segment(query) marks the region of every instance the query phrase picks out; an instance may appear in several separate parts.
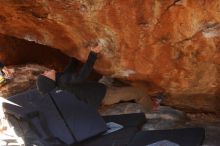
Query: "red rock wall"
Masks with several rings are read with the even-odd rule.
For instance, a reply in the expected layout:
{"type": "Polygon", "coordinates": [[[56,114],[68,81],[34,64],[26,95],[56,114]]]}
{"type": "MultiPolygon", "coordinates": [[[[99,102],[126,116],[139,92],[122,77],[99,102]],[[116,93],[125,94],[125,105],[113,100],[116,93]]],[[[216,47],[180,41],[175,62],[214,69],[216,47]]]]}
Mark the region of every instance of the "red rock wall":
{"type": "Polygon", "coordinates": [[[67,55],[75,57],[81,61],[85,61],[89,52],[86,46],[97,39],[104,48],[101,56],[97,61],[95,68],[99,73],[110,75],[122,79],[133,81],[142,81],[152,84],[163,90],[169,95],[166,103],[170,105],[187,107],[189,109],[196,109],[214,112],[220,110],[218,105],[219,101],[219,65],[220,61],[219,57],[220,25],[220,0],[168,0],[164,1],[158,0],[77,0],[73,1],[65,0],[1,0],[0,7],[1,11],[0,16],[0,33],[1,33],[53,47],[59,49],[67,55]]]}

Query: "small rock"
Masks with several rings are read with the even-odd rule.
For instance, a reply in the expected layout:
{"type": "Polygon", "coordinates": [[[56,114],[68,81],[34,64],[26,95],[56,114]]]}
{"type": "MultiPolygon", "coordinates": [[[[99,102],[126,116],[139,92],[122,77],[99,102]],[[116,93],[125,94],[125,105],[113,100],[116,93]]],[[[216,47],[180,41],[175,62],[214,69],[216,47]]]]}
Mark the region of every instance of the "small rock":
{"type": "Polygon", "coordinates": [[[135,113],[139,113],[144,112],[144,109],[141,107],[142,106],[136,103],[124,102],[126,103],[120,103],[112,105],[108,107],[106,107],[108,108],[104,110],[100,109],[102,110],[100,111],[102,115],[118,115],[122,114],[135,113]]]}

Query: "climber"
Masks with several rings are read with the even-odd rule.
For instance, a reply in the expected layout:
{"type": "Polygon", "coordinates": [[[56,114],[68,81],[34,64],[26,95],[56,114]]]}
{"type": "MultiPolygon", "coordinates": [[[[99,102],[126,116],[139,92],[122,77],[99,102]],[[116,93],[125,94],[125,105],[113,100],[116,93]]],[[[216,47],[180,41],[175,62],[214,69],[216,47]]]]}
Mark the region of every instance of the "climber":
{"type": "Polygon", "coordinates": [[[42,75],[38,76],[37,82],[37,86],[38,90],[42,93],[46,93],[56,87],[56,86],[61,89],[69,91],[73,93],[79,98],[84,101],[93,105],[96,107],[98,106],[98,103],[100,103],[105,94],[106,90],[105,86],[102,84],[95,82],[93,82],[85,81],[88,76],[92,70],[92,68],[95,62],[97,55],[101,50],[101,46],[97,46],[95,47],[90,47],[90,52],[87,61],[79,72],[80,73],[76,73],[76,65],[74,61],[72,59],[70,62],[64,70],[64,72],[57,72],[54,70],[45,71],[42,75]],[[86,98],[89,97],[91,98],[86,98]]]}
{"type": "Polygon", "coordinates": [[[4,85],[9,78],[10,80],[13,76],[13,74],[11,70],[7,68],[4,64],[0,62],[0,86],[4,85]]]}
{"type": "Polygon", "coordinates": [[[98,55],[99,55],[102,50],[101,45],[90,47],[90,52],[87,61],[79,72],[80,73],[76,73],[76,64],[72,60],[62,73],[58,73],[54,70],[45,71],[42,75],[38,76],[37,82],[37,86],[38,90],[42,93],[46,93],[57,87],[62,90],[66,90],[71,92],[76,95],[79,99],[84,101],[88,103],[97,108],[101,103],[105,105],[109,105],[123,101],[129,101],[134,100],[142,105],[146,110],[150,110],[150,100],[146,93],[138,89],[131,86],[121,87],[108,87],[102,83],[91,81],[86,81],[86,77],[87,78],[91,72],[94,64],[98,55]]]}

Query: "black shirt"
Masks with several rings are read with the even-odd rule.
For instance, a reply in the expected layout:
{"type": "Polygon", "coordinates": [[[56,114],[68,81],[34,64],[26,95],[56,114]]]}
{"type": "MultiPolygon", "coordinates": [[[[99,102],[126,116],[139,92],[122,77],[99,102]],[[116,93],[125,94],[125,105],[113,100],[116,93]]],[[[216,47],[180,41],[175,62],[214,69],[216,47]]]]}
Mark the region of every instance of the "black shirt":
{"type": "Polygon", "coordinates": [[[44,79],[44,77],[40,76],[39,77],[37,81],[37,85],[39,90],[43,93],[49,92],[52,90],[50,89],[56,88],[68,91],[72,93],[81,100],[82,100],[91,105],[97,107],[99,106],[106,93],[106,86],[103,84],[96,82],[86,81],[87,78],[91,72],[97,57],[97,54],[91,51],[86,62],[80,70],[79,72],[76,72],[76,65],[74,61],[72,59],[70,62],[67,66],[64,71],[56,74],[56,82],[53,81],[48,79],[44,79]],[[51,90],[50,91],[46,91],[49,90],[51,90]],[[45,82],[47,83],[42,83],[45,82]]]}

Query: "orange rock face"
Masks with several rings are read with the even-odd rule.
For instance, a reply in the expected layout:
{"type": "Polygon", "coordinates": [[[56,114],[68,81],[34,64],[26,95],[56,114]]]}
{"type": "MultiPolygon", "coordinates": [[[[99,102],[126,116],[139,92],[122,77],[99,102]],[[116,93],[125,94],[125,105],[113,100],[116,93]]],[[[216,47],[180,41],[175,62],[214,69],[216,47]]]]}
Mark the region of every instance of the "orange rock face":
{"type": "Polygon", "coordinates": [[[219,82],[220,44],[219,46],[220,38],[220,0],[207,1],[195,0],[168,0],[164,1],[158,0],[77,0],[73,1],[67,0],[1,0],[0,7],[1,11],[0,16],[0,33],[35,42],[56,48],[68,55],[76,58],[81,61],[85,61],[87,57],[89,50],[86,46],[97,40],[103,48],[103,50],[95,66],[95,68],[99,73],[131,81],[141,81],[155,88],[152,90],[162,90],[167,93],[166,104],[191,109],[197,109],[212,112],[220,111],[219,100],[219,82]]]}

